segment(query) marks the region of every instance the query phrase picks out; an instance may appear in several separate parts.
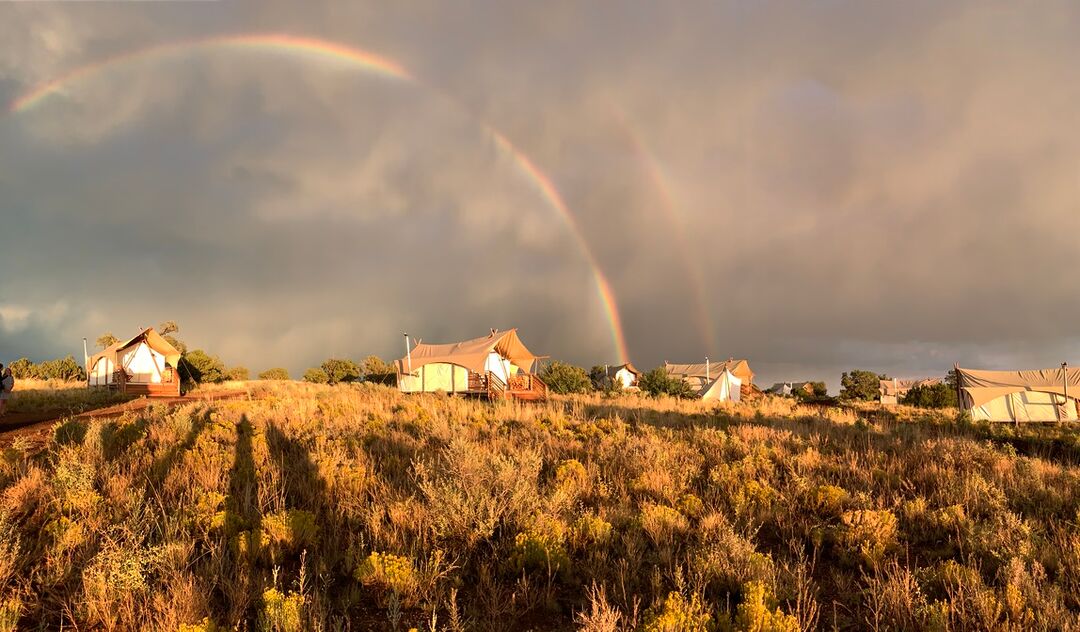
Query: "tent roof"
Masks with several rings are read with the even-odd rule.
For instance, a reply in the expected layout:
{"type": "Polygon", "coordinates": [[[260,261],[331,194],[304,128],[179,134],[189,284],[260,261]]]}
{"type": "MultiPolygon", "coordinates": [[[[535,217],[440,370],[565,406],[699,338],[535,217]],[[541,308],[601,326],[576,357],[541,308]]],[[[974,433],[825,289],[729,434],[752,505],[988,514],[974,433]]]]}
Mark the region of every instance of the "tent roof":
{"type": "Polygon", "coordinates": [[[1072,368],[1064,368],[1010,371],[994,371],[956,368],[960,387],[971,401],[971,406],[979,406],[998,398],[1015,392],[1028,391],[1036,391],[1064,395],[1066,390],[1066,380],[1069,397],[1080,397],[1080,369],[1072,368]]]}
{"type": "Polygon", "coordinates": [[[639,375],[642,373],[637,369],[630,362],[613,367],[615,373],[624,368],[634,375],[639,375]]]}
{"type": "Polygon", "coordinates": [[[409,355],[394,362],[398,373],[405,374],[415,370],[427,364],[438,363],[456,364],[474,372],[483,372],[488,357],[493,351],[524,370],[529,371],[538,357],[528,350],[518,337],[516,329],[510,329],[502,332],[494,331],[487,336],[455,343],[441,344],[418,343],[411,351],[409,355]]]}
{"type": "Polygon", "coordinates": [[[120,352],[143,341],[153,350],[165,356],[167,364],[175,368],[178,367],[181,354],[166,340],[151,327],[144,330],[130,339],[117,342],[91,357],[89,366],[94,367],[98,361],[104,358],[110,359],[115,363],[120,352]]]}
{"type": "Polygon", "coordinates": [[[879,381],[879,391],[880,395],[889,396],[898,396],[904,394],[917,386],[932,386],[943,382],[943,378],[920,378],[916,379],[892,379],[879,381]]]}
{"type": "Polygon", "coordinates": [[[730,359],[726,361],[710,362],[707,367],[706,363],[688,364],[676,364],[665,362],[664,367],[668,374],[672,376],[682,376],[712,379],[725,370],[740,378],[745,377],[751,380],[754,374],[750,369],[746,359],[730,359]]]}

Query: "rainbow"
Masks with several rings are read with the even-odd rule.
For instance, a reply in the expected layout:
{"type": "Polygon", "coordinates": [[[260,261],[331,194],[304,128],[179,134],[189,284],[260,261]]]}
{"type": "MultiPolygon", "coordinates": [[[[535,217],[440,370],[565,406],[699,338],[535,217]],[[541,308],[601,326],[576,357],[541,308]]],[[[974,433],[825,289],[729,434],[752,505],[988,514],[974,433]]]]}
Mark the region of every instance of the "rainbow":
{"type": "Polygon", "coordinates": [[[618,107],[614,108],[615,118],[633,145],[634,151],[645,171],[651,184],[661,199],[661,207],[672,230],[681,263],[691,283],[699,332],[707,353],[717,353],[715,330],[709,313],[706,287],[701,270],[701,261],[694,265],[693,252],[687,233],[685,220],[679,210],[679,205],[668,175],[663,167],[648,147],[641,136],[629,122],[624,112],[618,107]]]}
{"type": "MultiPolygon", "coordinates": [[[[245,34],[170,42],[118,54],[78,67],[19,96],[9,106],[9,113],[18,114],[32,110],[52,96],[62,94],[70,84],[89,79],[109,69],[146,59],[162,58],[204,50],[246,50],[297,55],[320,61],[334,61],[387,77],[420,85],[413,75],[399,64],[387,58],[356,48],[335,42],[286,34],[245,34]]],[[[492,138],[498,148],[511,156],[515,165],[533,184],[570,230],[592,273],[612,337],[612,342],[621,362],[628,362],[628,354],[616,297],[572,212],[551,180],[531,159],[508,140],[501,132],[483,123],[483,131],[492,138]]],[[[465,111],[457,102],[443,94],[435,93],[448,102],[465,111]]]]}

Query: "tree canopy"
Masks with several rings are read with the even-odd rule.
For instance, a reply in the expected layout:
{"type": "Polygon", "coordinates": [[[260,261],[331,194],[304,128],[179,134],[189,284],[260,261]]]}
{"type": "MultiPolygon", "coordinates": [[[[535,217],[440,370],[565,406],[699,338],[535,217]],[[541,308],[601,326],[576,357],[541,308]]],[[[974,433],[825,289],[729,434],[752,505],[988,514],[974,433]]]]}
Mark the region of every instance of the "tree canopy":
{"type": "Polygon", "coordinates": [[[540,377],[552,392],[559,394],[584,393],[591,391],[592,385],[589,375],[583,368],[558,361],[553,361],[540,371],[540,377]]]}

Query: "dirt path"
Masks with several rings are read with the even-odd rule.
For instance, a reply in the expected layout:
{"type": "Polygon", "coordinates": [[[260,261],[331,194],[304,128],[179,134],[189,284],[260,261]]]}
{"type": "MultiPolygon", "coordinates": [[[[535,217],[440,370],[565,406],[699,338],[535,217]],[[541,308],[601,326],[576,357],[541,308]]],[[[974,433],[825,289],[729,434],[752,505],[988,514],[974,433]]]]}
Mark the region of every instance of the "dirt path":
{"type": "Polygon", "coordinates": [[[248,396],[249,392],[245,390],[215,391],[190,394],[178,397],[160,397],[150,398],[144,397],[108,407],[91,410],[72,415],[68,411],[58,410],[18,413],[9,413],[0,419],[0,445],[7,445],[19,437],[29,437],[48,432],[54,423],[64,418],[85,419],[118,417],[126,413],[142,411],[154,406],[167,406],[170,410],[185,404],[202,402],[239,399],[248,396]]]}

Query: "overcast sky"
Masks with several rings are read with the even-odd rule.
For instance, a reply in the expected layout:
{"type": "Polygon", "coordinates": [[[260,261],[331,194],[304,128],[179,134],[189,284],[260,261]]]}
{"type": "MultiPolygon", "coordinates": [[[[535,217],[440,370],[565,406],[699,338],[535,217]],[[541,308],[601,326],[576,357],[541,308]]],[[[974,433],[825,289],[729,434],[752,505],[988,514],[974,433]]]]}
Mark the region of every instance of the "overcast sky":
{"type": "Polygon", "coordinates": [[[984,368],[1033,368],[1080,360],[1080,80],[1080,6],[1075,2],[640,2],[264,2],[0,3],[0,102],[6,104],[80,67],[162,44],[224,36],[277,33],[316,39],[378,54],[406,68],[417,81],[399,81],[322,57],[260,47],[192,47],[139,56],[79,75],[30,108],[0,115],[0,361],[81,354],[81,339],[177,319],[186,342],[256,371],[282,365],[296,374],[330,356],[403,355],[403,330],[430,342],[453,341],[516,325],[533,351],[586,366],[619,361],[589,260],[593,257],[614,290],[631,358],[640,367],[732,356],[748,358],[763,387],[780,380],[825,379],[835,389],[842,369],[865,368],[905,377],[941,374],[955,362],[984,368]],[[592,255],[586,254],[569,224],[489,130],[504,134],[561,192],[592,255]]]}

